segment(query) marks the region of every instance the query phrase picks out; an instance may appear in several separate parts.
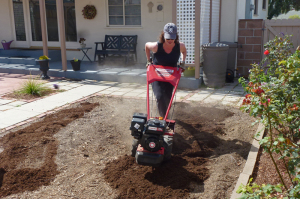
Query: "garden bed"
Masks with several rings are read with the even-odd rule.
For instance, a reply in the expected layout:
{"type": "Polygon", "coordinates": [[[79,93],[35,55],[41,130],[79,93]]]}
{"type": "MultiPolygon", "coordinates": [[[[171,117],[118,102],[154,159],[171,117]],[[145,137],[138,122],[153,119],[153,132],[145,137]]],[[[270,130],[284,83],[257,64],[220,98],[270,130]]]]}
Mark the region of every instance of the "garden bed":
{"type": "Polygon", "coordinates": [[[176,122],[173,153],[170,161],[165,163],[160,168],[153,168],[136,164],[134,158],[129,156],[132,138],[129,129],[131,119],[134,112],[145,112],[145,100],[129,99],[106,97],[92,97],[85,103],[76,103],[65,109],[47,116],[7,134],[0,141],[0,146],[4,151],[0,153],[1,160],[0,165],[0,197],[11,198],[150,198],[229,198],[246,161],[252,141],[252,137],[256,131],[257,126],[250,126],[254,119],[235,108],[213,104],[202,105],[196,102],[186,103],[176,103],[174,115],[176,122]]]}

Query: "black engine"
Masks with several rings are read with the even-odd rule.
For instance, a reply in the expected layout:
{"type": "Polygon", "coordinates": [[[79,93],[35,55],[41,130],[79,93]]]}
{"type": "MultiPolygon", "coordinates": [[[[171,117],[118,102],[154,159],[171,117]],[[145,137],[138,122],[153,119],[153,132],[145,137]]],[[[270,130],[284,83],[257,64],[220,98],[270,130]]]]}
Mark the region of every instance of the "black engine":
{"type": "Polygon", "coordinates": [[[135,113],[132,120],[130,130],[131,130],[131,134],[134,138],[139,140],[139,142],[143,148],[151,152],[155,152],[159,150],[163,147],[163,143],[164,139],[163,136],[165,132],[166,128],[166,120],[150,119],[147,122],[147,114],[139,113],[135,113]]]}

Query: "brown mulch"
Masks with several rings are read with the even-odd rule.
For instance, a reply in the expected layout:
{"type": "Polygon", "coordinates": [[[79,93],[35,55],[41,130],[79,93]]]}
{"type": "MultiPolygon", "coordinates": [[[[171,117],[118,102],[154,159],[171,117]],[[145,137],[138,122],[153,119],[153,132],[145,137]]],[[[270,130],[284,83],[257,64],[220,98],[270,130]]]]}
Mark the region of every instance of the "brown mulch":
{"type": "Polygon", "coordinates": [[[165,162],[158,168],[138,165],[129,154],[132,137],[128,128],[134,112],[145,112],[145,100],[107,97],[102,96],[88,99],[92,106],[99,103],[91,112],[87,109],[82,109],[83,105],[78,103],[71,105],[72,109],[65,109],[53,114],[45,127],[42,119],[36,123],[29,123],[27,127],[9,133],[4,137],[0,139],[0,148],[6,149],[0,154],[1,161],[3,157],[7,164],[0,163],[0,197],[5,195],[7,199],[16,198],[146,198],[229,198],[234,188],[239,175],[242,170],[251,146],[252,136],[258,128],[250,126],[253,120],[247,115],[231,107],[212,104],[186,103],[176,103],[174,118],[176,124],[172,157],[169,162],[165,162]],[[64,120],[75,119],[70,124],[64,120]],[[23,179],[18,181],[20,174],[23,179]],[[22,175],[16,171],[23,171],[22,175]]]}
{"type": "MultiPolygon", "coordinates": [[[[276,170],[276,168],[271,158],[269,153],[265,152],[262,147],[261,147],[258,153],[257,161],[256,162],[252,176],[251,176],[253,179],[252,183],[255,183],[259,185],[265,184],[269,184],[273,185],[282,184],[282,182],[276,170]]],[[[283,159],[279,160],[281,156],[281,155],[276,153],[272,153],[272,155],[274,159],[285,183],[287,187],[290,187],[292,184],[289,177],[288,173],[287,173],[285,165],[288,162],[286,158],[284,163],[283,159]]],[[[266,135],[264,136],[268,136],[267,132],[266,135]]],[[[284,187],[281,188],[284,189],[284,187]]]]}
{"type": "Polygon", "coordinates": [[[143,166],[136,164],[134,157],[128,156],[127,155],[108,163],[103,171],[105,176],[105,180],[115,189],[118,189],[120,193],[118,197],[119,198],[186,198],[191,191],[190,183],[194,182],[197,183],[203,183],[209,176],[209,171],[206,167],[207,158],[199,157],[193,157],[195,158],[177,156],[173,157],[170,161],[165,163],[161,166],[156,168],[143,166]]]}
{"type": "Polygon", "coordinates": [[[97,103],[92,104],[90,103],[82,103],[79,107],[66,110],[62,110],[54,114],[48,115],[41,121],[34,123],[31,125],[15,132],[5,135],[1,140],[1,144],[5,150],[0,155],[1,162],[0,163],[0,197],[2,197],[27,190],[32,191],[43,185],[45,186],[50,184],[58,173],[57,170],[57,166],[55,162],[55,157],[57,153],[57,142],[53,135],[73,121],[83,116],[85,112],[90,112],[94,107],[98,105],[97,103]],[[40,161],[40,167],[34,168],[21,168],[30,166],[30,164],[36,164],[40,161]],[[32,162],[27,162],[25,161],[29,158],[32,162]],[[34,157],[30,156],[34,150],[34,157]]]}
{"type": "Polygon", "coordinates": [[[41,96],[38,95],[26,94],[14,92],[9,93],[0,97],[10,99],[15,99],[29,101],[36,100],[43,97],[47,96],[52,95],[58,92],[62,92],[64,90],[56,90],[50,89],[48,90],[44,92],[43,92],[41,96]]]}

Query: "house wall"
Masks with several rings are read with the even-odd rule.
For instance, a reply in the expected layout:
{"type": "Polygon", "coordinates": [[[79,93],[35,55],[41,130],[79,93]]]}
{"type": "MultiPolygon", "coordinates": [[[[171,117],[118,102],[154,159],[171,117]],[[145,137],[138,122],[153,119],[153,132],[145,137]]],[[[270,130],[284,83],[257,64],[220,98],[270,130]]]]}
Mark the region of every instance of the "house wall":
{"type": "MultiPolygon", "coordinates": [[[[77,34],[78,40],[82,37],[86,39],[87,47],[91,47],[94,48],[88,51],[88,55],[90,58],[94,58],[95,42],[103,42],[106,34],[138,35],[137,54],[138,63],[146,62],[146,58],[144,50],[145,43],[149,41],[157,41],[159,35],[165,24],[172,21],[172,1],[168,0],[151,0],[154,5],[152,9],[152,13],[150,13],[147,5],[150,1],[141,0],[141,27],[108,27],[107,24],[108,18],[107,14],[108,10],[107,5],[107,0],[91,0],[87,1],[79,0],[75,0],[77,34]],[[82,14],[82,10],[87,4],[96,6],[97,14],[95,18],[91,20],[85,19],[82,14]],[[157,5],[163,4],[163,11],[157,11],[157,5]]],[[[5,39],[6,41],[14,39],[13,27],[14,27],[12,16],[11,0],[1,0],[0,13],[0,35],[0,40],[5,39]]],[[[70,60],[75,57],[80,58],[84,55],[81,51],[67,50],[67,59],[70,60]]],[[[67,49],[75,49],[80,47],[78,42],[66,42],[67,49]]],[[[51,46],[61,46],[57,41],[57,44],[51,44],[51,46]]],[[[12,47],[22,47],[20,46],[16,46],[13,41],[12,47]]]]}
{"type": "MultiPolygon", "coordinates": [[[[246,1],[244,0],[222,0],[221,20],[220,39],[222,41],[237,42],[238,40],[238,21],[245,18],[246,1]]],[[[268,0],[266,2],[266,9],[262,10],[262,4],[263,0],[258,0],[258,15],[253,15],[254,11],[252,11],[252,18],[255,19],[266,19],[267,17],[268,0]]],[[[250,3],[254,5],[254,0],[250,3]]]]}
{"type": "MultiPolygon", "coordinates": [[[[10,5],[8,0],[4,1],[5,0],[1,0],[0,13],[0,41],[3,40],[9,41],[14,39],[12,32],[12,25],[10,9],[10,5]]],[[[13,42],[11,46],[13,46],[14,43],[13,42]]],[[[2,46],[0,47],[1,49],[2,47],[2,46]]]]}
{"type": "MultiPolygon", "coordinates": [[[[268,11],[268,0],[266,0],[266,9],[262,9],[263,0],[258,0],[258,13],[256,14],[255,15],[253,10],[252,13],[252,19],[267,19],[268,14],[267,9],[268,11]]],[[[254,0],[251,1],[253,1],[252,4],[254,4],[254,0]]]]}
{"type": "Polygon", "coordinates": [[[236,42],[236,29],[237,7],[237,0],[226,0],[222,0],[221,13],[220,37],[220,41],[236,42]]]}
{"type": "MultiPolygon", "coordinates": [[[[79,1],[77,0],[75,8],[76,8],[76,12],[77,34],[78,38],[85,37],[87,46],[93,47],[93,49],[89,51],[89,55],[91,58],[94,57],[94,50],[95,46],[94,42],[103,42],[106,34],[138,35],[137,54],[138,63],[146,62],[146,58],[144,48],[146,42],[151,41],[157,41],[159,35],[165,24],[172,21],[172,1],[168,0],[151,0],[154,5],[152,9],[152,13],[149,13],[149,9],[147,5],[150,1],[141,1],[141,7],[142,23],[141,27],[108,27],[107,4],[107,0],[90,0],[88,4],[92,4],[97,8],[97,14],[95,18],[91,20],[85,19],[84,18],[81,11],[85,5],[87,5],[86,1],[79,1]],[[163,4],[163,11],[157,11],[156,8],[158,4],[163,4]]],[[[67,51],[67,59],[72,59],[76,54],[78,57],[82,56],[81,52],[67,51]]]]}

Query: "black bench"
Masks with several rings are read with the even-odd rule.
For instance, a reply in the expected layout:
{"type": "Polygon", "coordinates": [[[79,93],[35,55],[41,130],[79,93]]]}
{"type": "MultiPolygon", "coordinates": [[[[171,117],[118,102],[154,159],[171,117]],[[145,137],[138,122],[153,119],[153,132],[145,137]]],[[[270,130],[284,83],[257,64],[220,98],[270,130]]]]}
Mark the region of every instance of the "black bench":
{"type": "Polygon", "coordinates": [[[122,55],[126,56],[126,64],[128,63],[130,54],[131,55],[135,55],[135,62],[137,59],[136,47],[137,43],[137,35],[105,35],[105,41],[103,42],[95,42],[96,45],[95,50],[94,61],[96,61],[96,57],[98,54],[98,60],[100,63],[101,57],[102,56],[104,60],[104,58],[109,55],[122,55]],[[101,50],[98,49],[98,44],[101,44],[101,50]]]}

